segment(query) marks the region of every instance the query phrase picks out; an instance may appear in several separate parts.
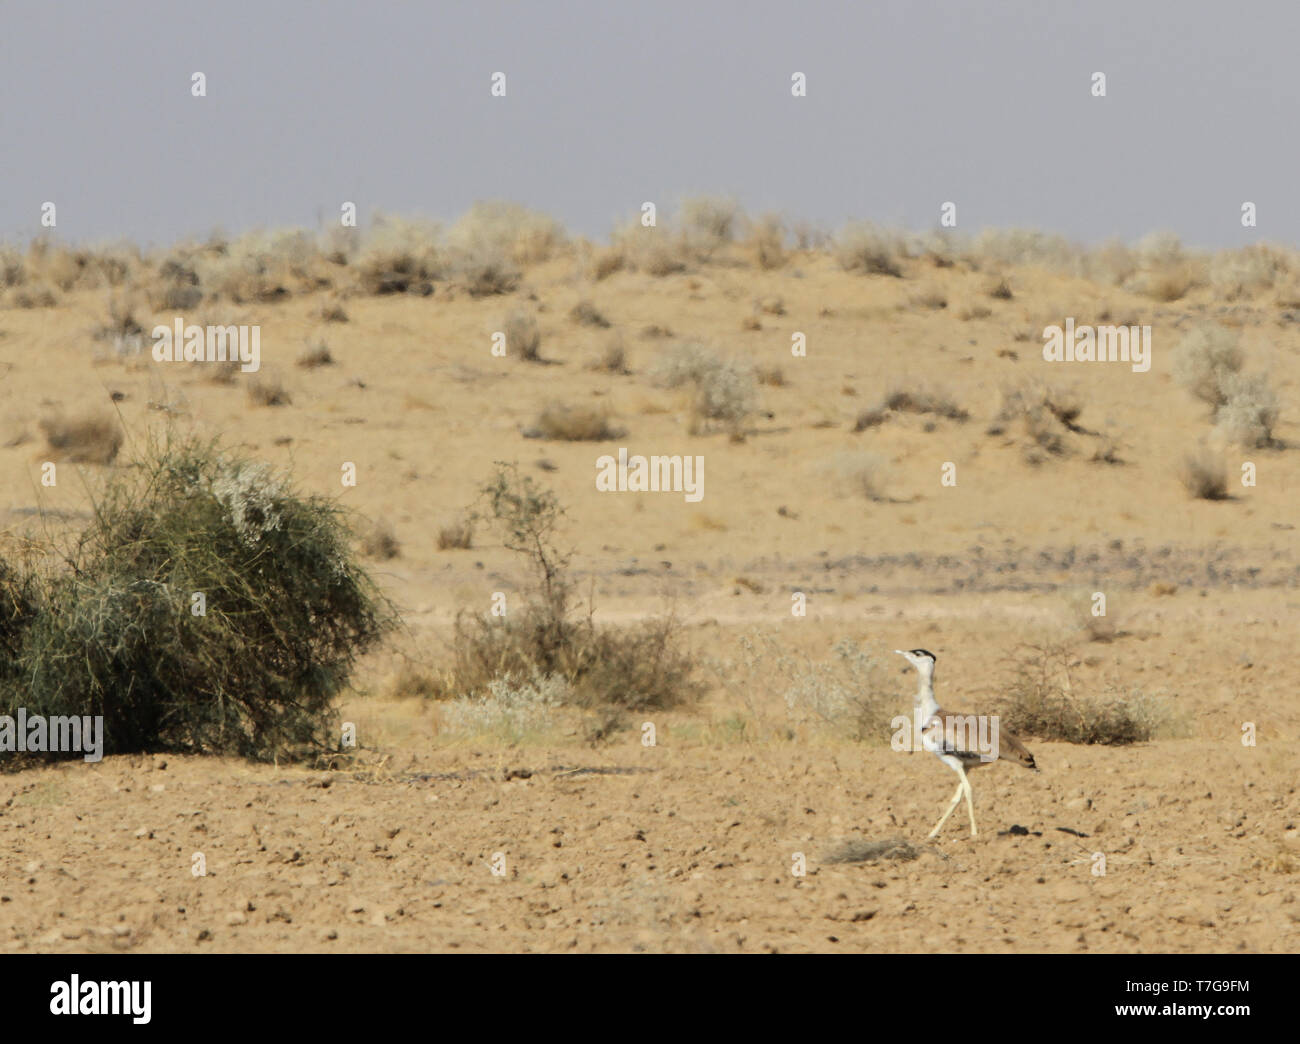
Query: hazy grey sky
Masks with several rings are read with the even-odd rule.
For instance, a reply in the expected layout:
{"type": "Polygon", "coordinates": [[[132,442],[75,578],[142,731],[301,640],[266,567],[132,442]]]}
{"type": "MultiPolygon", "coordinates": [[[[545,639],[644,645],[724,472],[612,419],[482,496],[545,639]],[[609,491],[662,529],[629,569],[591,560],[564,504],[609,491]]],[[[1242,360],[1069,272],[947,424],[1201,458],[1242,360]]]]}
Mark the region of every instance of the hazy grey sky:
{"type": "Polygon", "coordinates": [[[1030,225],[1089,241],[1168,228],[1197,246],[1300,240],[1298,104],[1300,11],[1294,3],[1188,0],[820,2],[816,0],[574,0],[570,2],[328,2],[236,0],[88,3],[0,0],[0,238],[25,240],[37,232],[41,202],[56,201],[60,239],[167,242],[189,233],[315,223],[352,199],[364,220],[376,210],[451,218],[478,199],[505,198],[551,213],[574,231],[598,237],[648,199],[667,209],[684,194],[734,194],[752,214],[771,208],[833,227],[854,216],[922,228],[936,223],[941,202],[957,202],[959,227],[1030,225]],[[1240,204],[1258,204],[1259,229],[1240,228],[1240,204]],[[506,73],[508,97],[490,97],[490,76],[506,73]],[[808,97],[791,97],[790,76],[807,74],[808,97]],[[1107,98],[1089,94],[1094,71],[1107,74],[1107,98]],[[190,96],[194,71],[207,74],[207,98],[190,96]]]}

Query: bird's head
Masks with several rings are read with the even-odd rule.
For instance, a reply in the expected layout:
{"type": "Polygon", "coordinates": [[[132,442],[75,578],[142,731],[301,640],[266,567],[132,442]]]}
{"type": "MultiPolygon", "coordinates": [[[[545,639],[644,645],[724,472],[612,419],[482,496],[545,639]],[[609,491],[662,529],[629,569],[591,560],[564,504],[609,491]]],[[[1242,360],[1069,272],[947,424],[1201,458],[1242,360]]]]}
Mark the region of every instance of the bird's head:
{"type": "Polygon", "coordinates": [[[915,649],[911,650],[893,650],[898,654],[902,656],[917,669],[922,676],[927,678],[932,677],[935,669],[936,659],[934,654],[924,649],[915,649]]]}

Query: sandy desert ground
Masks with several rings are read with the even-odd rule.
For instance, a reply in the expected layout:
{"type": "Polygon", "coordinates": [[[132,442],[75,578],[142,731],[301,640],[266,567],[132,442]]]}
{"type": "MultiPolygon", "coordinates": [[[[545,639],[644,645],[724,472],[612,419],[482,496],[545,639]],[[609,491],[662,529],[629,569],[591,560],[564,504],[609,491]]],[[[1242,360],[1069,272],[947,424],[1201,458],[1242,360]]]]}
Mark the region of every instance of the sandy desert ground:
{"type": "MultiPolygon", "coordinates": [[[[768,272],[736,252],[664,277],[623,269],[596,281],[581,248],[529,266],[512,294],[477,297],[437,282],[431,295],[341,296],[348,322],[321,322],[325,291],[202,311],[262,327],[262,375],[284,381],[291,404],[254,406],[243,383],[214,384],[197,368],[120,355],[92,334],[106,319],[108,290],[70,290],[51,307],[0,308],[0,533],[39,537],[38,507],[56,525],[78,523],[104,467],[64,465],[56,488],[40,487],[43,417],[112,407],[133,439],[166,419],[289,470],[298,485],[391,525],[401,552],[367,562],[402,611],[407,630],[366,661],[340,711],[357,726],[361,752],[329,769],[154,753],[48,765],[0,774],[0,947],[29,952],[675,951],[1293,952],[1300,947],[1300,683],[1295,503],[1300,314],[1283,287],[1233,298],[1210,282],[1169,301],[1032,264],[938,266],[924,256],[905,260],[901,279],[847,272],[824,252],[802,251],[768,272]],[[698,706],[623,715],[612,733],[593,739],[589,714],[571,710],[513,740],[451,728],[444,705],[404,689],[409,679],[442,663],[454,613],[519,588],[519,563],[483,533],[469,550],[438,550],[437,531],[465,509],[497,460],[514,461],[561,497],[580,590],[594,592],[597,619],[617,624],[675,607],[709,690],[698,706]],[[998,764],[972,776],[980,836],[970,838],[960,811],[936,843],[925,838],[952,792],[952,774],[937,762],[796,721],[774,672],[742,668],[743,638],[759,633],[818,664],[845,638],[868,649],[908,714],[915,676],[891,649],[925,647],[939,655],[939,699],[975,709],[998,700],[1013,652],[1025,642],[1065,642],[1079,692],[1140,691],[1166,707],[1171,724],[1152,742],[1116,747],[1027,739],[1042,772],[998,764]],[[1272,448],[1220,448],[1233,490],[1225,501],[1191,499],[1177,476],[1184,453],[1211,433],[1207,409],[1172,378],[1178,340],[1207,319],[1240,333],[1248,371],[1267,372],[1283,408],[1272,448]],[[690,427],[685,394],[650,380],[657,358],[689,340],[769,372],[742,441],[690,427]],[[1015,430],[988,434],[1003,388],[1036,378],[1069,386],[1083,406],[1060,454],[1034,455],[1015,430]],[[1063,320],[1150,324],[1153,366],[1043,362],[1041,328],[1063,320]],[[596,491],[596,458],[623,445],[633,453],[704,455],[705,497],[596,491]],[[625,434],[599,443],[529,438],[540,411],[553,401],[602,408],[625,434]],[[854,422],[891,387],[938,386],[970,414],[967,421],[900,412],[860,432],[854,422]],[[537,316],[545,365],[491,355],[491,336],[517,308],[537,316]],[[1112,632],[1090,641],[1078,600],[1105,591],[1112,632]],[[586,365],[621,334],[630,373],[603,373],[586,365]],[[335,363],[306,369],[294,360],[324,340],[335,363]],[[612,325],[588,326],[570,316],[585,299],[612,325]],[[342,462],[357,464],[356,488],[340,486],[342,462]],[[1257,465],[1256,486],[1237,482],[1243,460],[1257,465]],[[807,335],[807,357],[791,356],[792,333],[807,335]],[[791,615],[793,593],[807,594],[807,616],[791,615]],[[1013,296],[989,295],[1004,278],[1013,296]]],[[[173,313],[144,308],[145,330],[173,313]]]]}

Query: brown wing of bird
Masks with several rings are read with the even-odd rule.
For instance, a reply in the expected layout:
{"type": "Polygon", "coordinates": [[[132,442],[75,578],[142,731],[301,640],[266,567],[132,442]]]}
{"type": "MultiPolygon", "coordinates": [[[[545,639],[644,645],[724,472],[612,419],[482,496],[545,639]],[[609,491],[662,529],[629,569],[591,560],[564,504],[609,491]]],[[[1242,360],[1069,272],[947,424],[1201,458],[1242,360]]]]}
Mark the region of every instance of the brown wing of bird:
{"type": "Polygon", "coordinates": [[[970,749],[961,740],[969,735],[969,726],[979,719],[975,716],[962,711],[942,709],[925,723],[924,732],[940,744],[944,753],[958,757],[968,769],[982,765],[998,759],[1011,761],[1037,773],[1038,769],[1033,755],[1012,733],[998,727],[998,752],[997,759],[985,759],[977,749],[970,749]],[[962,723],[968,723],[968,728],[963,733],[962,723]]]}

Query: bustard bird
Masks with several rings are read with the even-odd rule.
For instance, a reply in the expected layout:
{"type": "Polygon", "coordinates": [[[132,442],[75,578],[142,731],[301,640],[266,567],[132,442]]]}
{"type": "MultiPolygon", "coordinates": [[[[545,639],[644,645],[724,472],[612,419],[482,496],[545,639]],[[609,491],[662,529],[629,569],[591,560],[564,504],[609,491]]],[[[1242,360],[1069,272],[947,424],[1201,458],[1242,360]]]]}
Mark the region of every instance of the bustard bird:
{"type": "Polygon", "coordinates": [[[935,655],[923,648],[909,651],[895,650],[918,670],[919,686],[915,701],[923,748],[934,754],[961,777],[958,788],[943,815],[928,836],[932,838],[938,834],[964,795],[969,812],[972,838],[978,834],[973,810],[972,793],[966,772],[999,759],[1010,761],[1038,772],[1034,757],[1018,739],[999,728],[996,717],[983,717],[942,709],[936,699],[933,684],[936,661],[935,655]]]}

